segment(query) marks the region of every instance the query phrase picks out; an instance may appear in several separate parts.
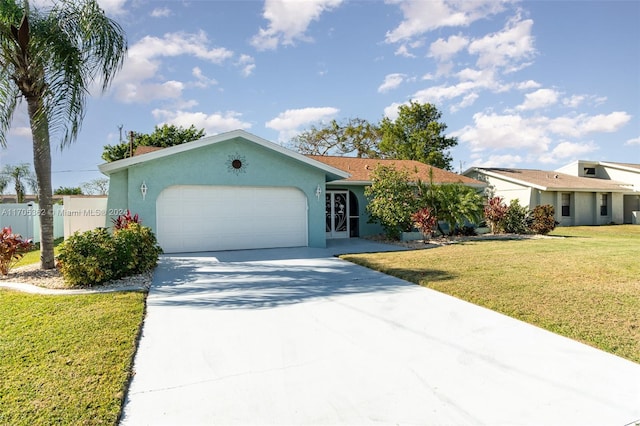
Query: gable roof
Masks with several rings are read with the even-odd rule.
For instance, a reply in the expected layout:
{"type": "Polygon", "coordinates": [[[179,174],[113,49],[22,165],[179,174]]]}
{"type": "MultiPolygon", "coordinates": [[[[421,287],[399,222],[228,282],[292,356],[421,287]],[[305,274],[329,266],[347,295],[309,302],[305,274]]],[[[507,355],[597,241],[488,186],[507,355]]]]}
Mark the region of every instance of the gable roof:
{"type": "Polygon", "coordinates": [[[581,191],[588,192],[595,191],[618,192],[625,192],[632,191],[629,184],[612,180],[587,177],[581,177],[553,171],[548,171],[533,169],[489,168],[472,168],[477,172],[509,181],[515,183],[546,191],[581,191]]]}
{"type": "Polygon", "coordinates": [[[631,171],[636,173],[640,173],[640,164],[629,163],[611,162],[605,161],[601,161],[600,160],[599,165],[613,167],[611,168],[616,168],[631,171]]]}
{"type": "Polygon", "coordinates": [[[135,165],[204,147],[231,140],[237,138],[241,138],[247,141],[261,146],[287,157],[324,171],[328,181],[347,178],[350,175],[341,170],[326,164],[319,162],[269,141],[247,132],[243,130],[232,131],[202,138],[198,140],[170,147],[157,149],[152,149],[139,155],[137,148],[134,156],[108,163],[104,163],[98,166],[100,171],[106,175],[123,170],[135,165]]]}
{"type": "Polygon", "coordinates": [[[486,186],[485,183],[474,179],[435,167],[426,164],[418,161],[410,160],[380,159],[332,156],[306,155],[312,159],[342,170],[350,174],[350,177],[340,181],[341,183],[362,184],[371,184],[371,174],[378,165],[393,166],[401,170],[403,169],[408,171],[412,180],[415,181],[420,180],[424,182],[430,182],[430,172],[432,171],[434,183],[442,184],[453,183],[461,183],[469,186],[482,187],[486,186]]]}

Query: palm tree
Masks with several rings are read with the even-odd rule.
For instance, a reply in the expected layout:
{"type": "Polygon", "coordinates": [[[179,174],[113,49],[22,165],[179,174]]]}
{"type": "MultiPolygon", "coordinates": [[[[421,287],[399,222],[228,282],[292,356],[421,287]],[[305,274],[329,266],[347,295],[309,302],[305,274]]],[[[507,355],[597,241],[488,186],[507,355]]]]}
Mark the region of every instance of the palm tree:
{"type": "Polygon", "coordinates": [[[32,173],[30,164],[24,163],[19,165],[6,165],[3,169],[0,178],[4,185],[4,187],[0,186],[4,190],[9,182],[13,181],[16,198],[16,203],[23,203],[26,192],[25,183],[32,189],[38,185],[34,182],[35,178],[32,173]]]}
{"type": "Polygon", "coordinates": [[[0,0],[0,145],[6,146],[6,137],[15,109],[20,101],[26,101],[32,135],[34,167],[39,188],[40,209],[45,213],[40,216],[41,236],[41,268],[50,269],[54,267],[50,139],[59,137],[61,148],[77,139],[84,114],[86,97],[95,80],[102,81],[102,91],[106,90],[123,63],[127,48],[127,43],[122,29],[117,23],[106,16],[95,0],[59,0],[48,10],[31,9],[28,0],[0,0]]]}

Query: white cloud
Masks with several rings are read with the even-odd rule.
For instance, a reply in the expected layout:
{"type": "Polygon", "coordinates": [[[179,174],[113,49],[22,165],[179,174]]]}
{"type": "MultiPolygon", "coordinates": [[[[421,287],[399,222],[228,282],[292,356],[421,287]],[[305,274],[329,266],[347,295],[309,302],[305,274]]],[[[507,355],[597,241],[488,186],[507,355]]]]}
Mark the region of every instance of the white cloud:
{"type": "Polygon", "coordinates": [[[521,20],[518,16],[508,22],[504,29],[500,31],[472,41],[469,45],[468,53],[478,55],[477,64],[478,68],[504,68],[506,72],[512,72],[521,69],[530,63],[524,61],[530,60],[536,52],[533,43],[534,39],[531,33],[533,22],[532,20],[521,20]]]}
{"type": "Polygon", "coordinates": [[[428,56],[436,58],[439,61],[448,61],[461,50],[465,48],[469,43],[469,39],[460,35],[454,35],[445,40],[440,38],[430,45],[428,56]]]}
{"type": "Polygon", "coordinates": [[[385,78],[384,82],[378,87],[378,93],[384,93],[389,91],[395,89],[401,85],[405,79],[406,75],[399,73],[391,73],[393,74],[388,74],[385,78]]]}
{"type": "Polygon", "coordinates": [[[557,163],[561,161],[567,161],[567,159],[576,159],[583,155],[597,150],[599,148],[593,142],[583,143],[578,143],[563,141],[556,146],[550,153],[538,157],[538,161],[545,163],[557,163]]]}
{"type": "Polygon", "coordinates": [[[545,121],[537,118],[527,119],[515,114],[504,115],[477,113],[473,115],[474,125],[469,125],[458,131],[452,133],[452,135],[458,137],[460,141],[468,143],[473,151],[482,151],[486,149],[524,149],[538,153],[546,152],[551,140],[547,134],[547,130],[545,126],[545,121]]]}
{"type": "Polygon", "coordinates": [[[162,121],[162,124],[171,124],[184,127],[189,127],[193,125],[197,128],[204,128],[207,135],[211,135],[239,129],[249,129],[252,124],[241,120],[242,114],[234,111],[218,112],[208,114],[201,112],[192,112],[180,110],[173,111],[160,109],[154,109],[151,114],[158,120],[162,121]]]}
{"type": "Polygon", "coordinates": [[[505,154],[503,155],[492,155],[486,160],[479,158],[472,161],[472,167],[500,167],[515,168],[523,162],[523,158],[519,155],[505,154]]]}
{"type": "Polygon", "coordinates": [[[626,145],[640,145],[640,137],[636,137],[638,138],[633,138],[626,141],[625,144],[626,145]]]}
{"type": "Polygon", "coordinates": [[[126,103],[134,103],[132,102],[147,103],[155,100],[168,99],[176,99],[180,97],[185,86],[182,82],[170,80],[163,83],[156,83],[136,84],[130,83],[120,86],[118,92],[118,99],[126,103]]]}
{"type": "Polygon", "coordinates": [[[266,29],[260,28],[258,33],[252,38],[251,43],[257,50],[272,50],[277,48],[279,44],[289,45],[293,44],[295,40],[309,40],[305,33],[312,21],[318,20],[323,12],[331,10],[341,4],[343,0],[307,0],[303,1],[287,0],[265,0],[263,13],[263,17],[269,21],[269,25],[266,29]]]}
{"type": "Polygon", "coordinates": [[[408,105],[408,103],[392,103],[392,104],[384,108],[384,116],[390,119],[391,120],[395,120],[399,115],[399,107],[402,105],[408,105]]]}
{"type": "Polygon", "coordinates": [[[563,105],[564,105],[571,108],[575,108],[579,106],[587,97],[584,95],[572,95],[572,96],[568,98],[564,98],[562,101],[563,105]]]}
{"type": "Polygon", "coordinates": [[[31,138],[32,135],[30,127],[18,126],[12,126],[9,131],[10,136],[31,138]]]}
{"type": "Polygon", "coordinates": [[[175,91],[179,87],[173,82],[160,83],[147,81],[156,77],[162,65],[161,58],[175,57],[183,55],[192,56],[215,64],[219,64],[232,57],[233,52],[221,47],[211,49],[206,33],[201,31],[197,33],[167,33],[162,37],[146,36],[129,48],[127,59],[121,71],[117,76],[113,85],[116,98],[124,102],[147,102],[152,99],[173,98],[181,95],[175,91]],[[157,88],[164,89],[154,93],[157,88]],[[174,90],[165,90],[171,87],[174,90]],[[147,96],[151,96],[150,100],[147,96]]]}
{"type": "Polygon", "coordinates": [[[389,44],[409,39],[435,29],[443,27],[450,27],[467,26],[477,20],[504,11],[504,4],[510,2],[506,0],[480,0],[470,1],[448,0],[433,0],[429,1],[419,0],[388,0],[387,3],[399,5],[405,19],[393,30],[386,33],[386,40],[389,44]]]}
{"type": "Polygon", "coordinates": [[[563,140],[549,152],[549,148],[558,137],[573,137],[580,138],[590,133],[615,132],[630,120],[630,116],[623,112],[614,112],[606,115],[589,116],[585,114],[574,116],[563,116],[552,118],[542,116],[526,117],[516,114],[476,113],[473,117],[474,123],[452,133],[462,142],[468,144],[473,152],[481,152],[487,150],[497,151],[506,149],[523,150],[540,161],[554,162],[558,159],[578,156],[598,149],[594,143],[574,142],[563,140]]]}
{"type": "Polygon", "coordinates": [[[417,56],[412,53],[408,49],[407,45],[403,44],[398,47],[394,53],[397,56],[402,56],[408,58],[414,58],[417,56]]]}
{"type": "Polygon", "coordinates": [[[562,116],[549,120],[549,128],[552,132],[562,136],[581,137],[589,133],[610,133],[618,130],[629,122],[631,117],[628,113],[619,111],[604,115],[603,114],[592,116],[585,114],[562,116]]]}
{"type": "Polygon", "coordinates": [[[154,8],[150,14],[151,17],[158,18],[168,17],[172,14],[171,10],[167,7],[162,7],[158,8],[154,8]]]}
{"type": "Polygon", "coordinates": [[[248,77],[252,74],[256,67],[254,58],[246,54],[242,54],[236,64],[238,66],[241,68],[241,73],[244,77],[248,77]]]}
{"type": "Polygon", "coordinates": [[[98,0],[99,5],[102,7],[107,14],[119,15],[125,13],[124,7],[127,1],[128,0],[98,0]]]}
{"type": "Polygon", "coordinates": [[[194,67],[192,70],[192,75],[198,80],[193,84],[199,88],[204,88],[208,87],[212,85],[216,85],[219,83],[214,79],[209,78],[203,74],[202,70],[198,67],[194,67]]]}
{"type": "Polygon", "coordinates": [[[536,89],[541,87],[541,84],[533,80],[526,80],[528,81],[521,82],[516,84],[515,87],[520,90],[523,90],[536,89]]]}
{"type": "Polygon", "coordinates": [[[309,107],[307,108],[295,109],[287,110],[265,124],[266,127],[275,130],[279,132],[279,141],[284,142],[289,140],[299,132],[299,127],[323,120],[329,119],[335,116],[340,110],[332,107],[309,107]]]}
{"type": "Polygon", "coordinates": [[[540,89],[533,92],[529,93],[525,95],[525,100],[522,104],[517,106],[516,109],[521,111],[525,110],[529,110],[538,109],[553,105],[557,103],[559,95],[557,91],[550,89],[540,89]]]}

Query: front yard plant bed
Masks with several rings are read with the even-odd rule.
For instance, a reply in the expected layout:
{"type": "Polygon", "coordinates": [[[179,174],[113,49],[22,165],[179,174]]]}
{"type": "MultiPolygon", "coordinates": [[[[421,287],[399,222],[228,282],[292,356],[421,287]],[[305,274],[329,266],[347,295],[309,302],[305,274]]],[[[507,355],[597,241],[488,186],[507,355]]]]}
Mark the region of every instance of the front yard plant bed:
{"type": "Polygon", "coordinates": [[[61,295],[46,296],[29,294],[0,289],[0,425],[114,425],[117,421],[131,370],[136,341],[143,320],[145,292],[121,292],[102,294],[65,296],[61,295]]]}
{"type": "Polygon", "coordinates": [[[474,239],[438,246],[434,249],[387,253],[347,255],[342,258],[494,310],[631,360],[640,363],[640,226],[634,225],[592,227],[562,227],[553,231],[548,238],[498,241],[474,239]]]}

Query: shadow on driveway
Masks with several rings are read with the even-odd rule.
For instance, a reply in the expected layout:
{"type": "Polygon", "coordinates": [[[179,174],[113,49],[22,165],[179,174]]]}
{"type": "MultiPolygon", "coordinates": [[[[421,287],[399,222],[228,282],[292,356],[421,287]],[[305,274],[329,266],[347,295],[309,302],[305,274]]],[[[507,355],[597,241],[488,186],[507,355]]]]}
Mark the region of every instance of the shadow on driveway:
{"type": "MultiPolygon", "coordinates": [[[[190,257],[164,256],[154,276],[154,280],[147,304],[159,306],[169,306],[212,307],[226,309],[264,309],[322,298],[328,298],[341,295],[400,291],[413,285],[365,268],[334,258],[314,258],[242,261],[221,261],[214,253],[190,257]]],[[[429,274],[442,279],[452,278],[444,271],[432,270],[429,274]]],[[[246,257],[246,252],[239,257],[246,257]]]]}

